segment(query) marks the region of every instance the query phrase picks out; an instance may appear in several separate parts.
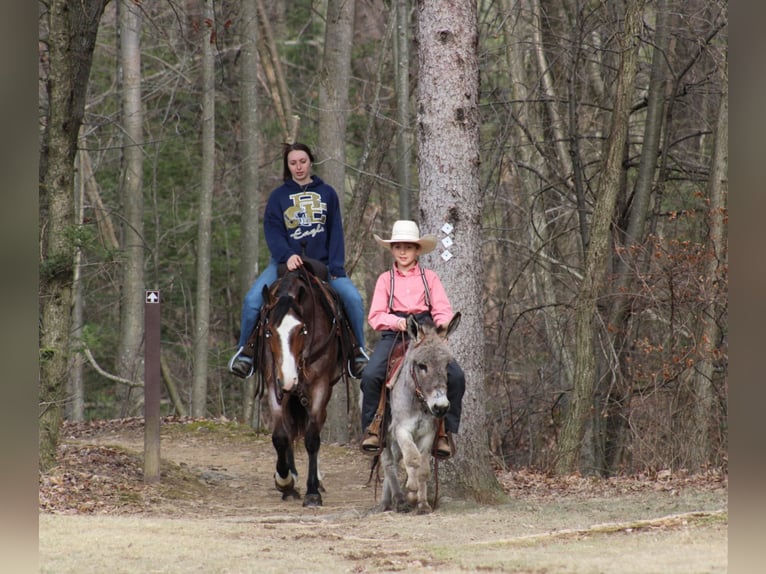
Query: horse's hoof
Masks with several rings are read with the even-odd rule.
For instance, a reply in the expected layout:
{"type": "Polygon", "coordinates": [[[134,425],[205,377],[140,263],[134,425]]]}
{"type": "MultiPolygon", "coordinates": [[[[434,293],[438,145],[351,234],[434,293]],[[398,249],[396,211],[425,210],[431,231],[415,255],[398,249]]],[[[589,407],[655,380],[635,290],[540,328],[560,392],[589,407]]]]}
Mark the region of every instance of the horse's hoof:
{"type": "Polygon", "coordinates": [[[292,499],[294,500],[300,498],[300,495],[298,491],[294,489],[289,489],[291,490],[286,490],[282,492],[282,500],[284,501],[292,499]]]}
{"type": "Polygon", "coordinates": [[[303,507],[317,507],[322,506],[322,500],[321,495],[317,493],[318,494],[307,494],[304,498],[303,507]]]}

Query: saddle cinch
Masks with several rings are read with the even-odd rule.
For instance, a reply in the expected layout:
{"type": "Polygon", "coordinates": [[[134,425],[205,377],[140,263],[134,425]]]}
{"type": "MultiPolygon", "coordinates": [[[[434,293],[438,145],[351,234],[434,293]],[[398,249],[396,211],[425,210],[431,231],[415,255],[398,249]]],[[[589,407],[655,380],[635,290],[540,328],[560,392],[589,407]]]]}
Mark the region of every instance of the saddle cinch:
{"type": "MultiPolygon", "coordinates": [[[[317,290],[323,296],[319,299],[330,317],[334,317],[340,327],[339,330],[341,337],[340,353],[338,360],[344,365],[353,360],[354,356],[354,349],[359,346],[349,322],[339,295],[336,290],[332,288],[329,282],[330,276],[328,266],[318,260],[303,256],[303,270],[311,287],[317,290]]],[[[263,351],[262,344],[261,329],[263,321],[263,313],[261,313],[258,323],[249,337],[243,353],[253,357],[262,354],[257,351],[263,351]]],[[[279,280],[288,272],[286,263],[277,265],[277,275],[279,280]]],[[[258,357],[257,365],[262,364],[262,357],[258,357]]],[[[342,369],[344,380],[346,370],[342,369]]]]}

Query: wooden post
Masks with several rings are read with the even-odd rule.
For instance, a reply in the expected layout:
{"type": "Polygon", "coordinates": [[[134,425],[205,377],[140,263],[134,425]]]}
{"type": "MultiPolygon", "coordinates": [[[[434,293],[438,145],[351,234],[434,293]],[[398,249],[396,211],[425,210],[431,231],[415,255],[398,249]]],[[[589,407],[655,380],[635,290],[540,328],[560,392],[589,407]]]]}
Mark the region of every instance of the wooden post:
{"type": "Polygon", "coordinates": [[[144,482],[149,483],[158,482],[160,478],[160,392],[161,376],[160,353],[160,292],[156,290],[147,290],[145,302],[145,364],[144,387],[144,414],[145,422],[144,445],[144,482]]]}

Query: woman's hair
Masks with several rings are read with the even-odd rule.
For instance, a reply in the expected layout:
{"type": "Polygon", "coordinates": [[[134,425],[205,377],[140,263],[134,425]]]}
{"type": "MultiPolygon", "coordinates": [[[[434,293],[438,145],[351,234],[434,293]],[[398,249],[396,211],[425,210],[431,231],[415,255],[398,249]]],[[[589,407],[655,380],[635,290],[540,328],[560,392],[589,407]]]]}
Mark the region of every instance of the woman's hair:
{"type": "Polygon", "coordinates": [[[292,177],[288,164],[288,154],[292,151],[298,150],[306,152],[309,158],[310,162],[314,163],[314,157],[309,147],[305,144],[298,142],[290,144],[284,144],[283,157],[283,180],[286,181],[292,177]]]}

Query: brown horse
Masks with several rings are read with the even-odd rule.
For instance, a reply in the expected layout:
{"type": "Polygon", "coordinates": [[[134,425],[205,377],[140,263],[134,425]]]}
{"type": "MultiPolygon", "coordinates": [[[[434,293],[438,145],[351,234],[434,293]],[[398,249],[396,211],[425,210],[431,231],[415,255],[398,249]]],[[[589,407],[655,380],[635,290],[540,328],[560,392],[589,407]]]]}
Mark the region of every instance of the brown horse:
{"type": "Polygon", "coordinates": [[[308,456],[308,473],[303,506],[322,506],[318,461],[318,454],[320,447],[320,434],[326,419],[326,412],[333,386],[345,373],[343,362],[341,310],[328,285],[302,267],[287,273],[269,288],[264,289],[264,303],[259,330],[260,371],[268,393],[272,422],[272,441],[277,453],[275,484],[285,501],[288,497],[300,498],[295,486],[298,475],[295,465],[293,447],[295,440],[302,436],[308,456]]]}

